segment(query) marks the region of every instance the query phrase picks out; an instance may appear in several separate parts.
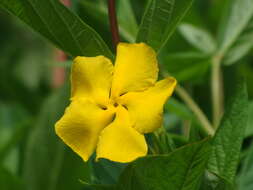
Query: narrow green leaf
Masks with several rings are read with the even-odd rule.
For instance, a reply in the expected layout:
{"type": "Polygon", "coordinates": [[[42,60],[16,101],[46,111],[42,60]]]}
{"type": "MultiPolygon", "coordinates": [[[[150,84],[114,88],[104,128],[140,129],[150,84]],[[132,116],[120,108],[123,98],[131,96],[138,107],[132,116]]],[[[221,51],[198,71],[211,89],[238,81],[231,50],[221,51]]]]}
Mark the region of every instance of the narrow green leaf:
{"type": "Polygon", "coordinates": [[[176,145],[175,145],[171,136],[167,133],[165,128],[162,127],[154,133],[152,133],[150,134],[151,144],[149,147],[152,154],[168,154],[175,150],[176,149],[176,145]]]}
{"type": "Polygon", "coordinates": [[[253,188],[253,180],[252,182],[253,176],[253,164],[252,166],[253,160],[253,143],[251,143],[251,145],[250,150],[248,155],[242,164],[242,170],[238,178],[238,184],[239,190],[252,190],[253,188]]]}
{"type": "Polygon", "coordinates": [[[174,31],[176,27],[185,15],[191,6],[194,0],[150,0],[148,4],[144,14],[142,20],[137,37],[137,42],[145,42],[158,51],[164,46],[174,31]]]}
{"type": "Polygon", "coordinates": [[[25,140],[25,137],[29,131],[31,118],[30,116],[24,108],[19,105],[13,104],[8,103],[8,104],[0,102],[0,164],[7,170],[13,173],[18,173],[19,167],[20,151],[19,146],[16,146],[20,143],[25,140]]]}
{"type": "Polygon", "coordinates": [[[93,170],[92,175],[93,173],[92,180],[93,184],[116,184],[118,180],[120,174],[124,168],[125,166],[125,164],[114,162],[104,159],[100,159],[100,161],[98,162],[93,161],[92,164],[92,168],[93,170]]]}
{"type": "Polygon", "coordinates": [[[110,58],[113,56],[105,43],[97,33],[90,27],[82,21],[79,17],[74,14],[63,5],[57,0],[45,0],[41,1],[35,0],[0,0],[0,6],[9,12],[18,17],[36,31],[48,39],[52,42],[57,46],[69,54],[73,56],[81,55],[88,56],[104,55],[110,58]]]}
{"type": "Polygon", "coordinates": [[[253,116],[252,118],[253,114],[253,102],[252,100],[249,104],[249,115],[246,129],[245,136],[246,137],[253,136],[253,116]]]}
{"type": "Polygon", "coordinates": [[[235,190],[235,185],[233,184],[228,183],[228,182],[221,178],[220,178],[217,176],[207,171],[206,171],[201,185],[200,190],[235,190]]]}
{"type": "MultiPolygon", "coordinates": [[[[51,45],[48,44],[37,36],[33,38],[32,39],[32,40],[35,45],[28,46],[23,49],[23,54],[18,58],[20,59],[15,59],[17,63],[14,70],[15,74],[15,76],[11,76],[16,78],[20,83],[24,84],[25,87],[31,91],[35,91],[36,90],[40,87],[41,83],[45,82],[50,76],[51,78],[51,65],[47,63],[53,62],[52,61],[52,50],[51,45]]],[[[26,43],[27,39],[21,40],[21,38],[19,44],[20,42],[22,48],[24,43],[26,43]]],[[[25,27],[24,33],[30,33],[29,28],[25,27]]],[[[16,42],[10,42],[11,45],[16,44],[16,42]]],[[[8,65],[9,67],[9,62],[8,65]]]]}
{"type": "Polygon", "coordinates": [[[79,181],[80,179],[88,181],[90,181],[90,167],[88,163],[84,163],[82,159],[69,148],[67,148],[66,145],[62,145],[66,147],[64,153],[62,160],[63,161],[59,164],[60,166],[59,170],[56,169],[54,173],[54,183],[52,183],[51,189],[60,190],[72,190],[70,189],[79,190],[83,190],[82,185],[79,181]]]}
{"type": "Polygon", "coordinates": [[[190,124],[191,124],[190,127],[189,138],[189,142],[195,142],[200,140],[206,137],[206,135],[207,135],[202,126],[199,122],[197,118],[195,117],[193,117],[190,124]]]}
{"type": "Polygon", "coordinates": [[[150,0],[143,16],[143,17],[139,30],[137,38],[137,42],[145,42],[152,46],[154,49],[158,50],[166,37],[167,28],[170,22],[174,4],[174,0],[150,0]]]}
{"type": "Polygon", "coordinates": [[[25,189],[23,184],[22,183],[21,179],[15,176],[7,170],[4,168],[0,167],[0,189],[3,190],[23,190],[25,189]]]}
{"type": "Polygon", "coordinates": [[[23,177],[25,180],[27,188],[29,190],[38,189],[36,190],[49,189],[55,187],[56,181],[55,177],[59,175],[60,168],[64,153],[64,148],[63,144],[59,141],[54,133],[54,124],[63,112],[65,106],[67,102],[67,95],[68,97],[67,89],[65,88],[48,98],[48,99],[44,104],[34,129],[31,133],[28,140],[25,154],[25,158],[23,172],[23,177]]]}
{"type": "Polygon", "coordinates": [[[189,43],[200,51],[204,53],[210,54],[214,52],[216,49],[216,43],[214,39],[209,32],[194,26],[190,24],[183,24],[179,26],[179,30],[184,37],[189,43]]]}
{"type": "Polygon", "coordinates": [[[223,63],[226,65],[230,65],[235,63],[249,53],[250,50],[253,46],[253,27],[250,31],[243,35],[238,38],[238,39],[233,46],[229,49],[227,54],[225,55],[223,63]]]}
{"type": "Polygon", "coordinates": [[[27,121],[17,126],[11,135],[11,137],[9,138],[7,143],[2,147],[1,146],[0,153],[0,161],[1,163],[12,149],[14,147],[23,139],[26,133],[27,135],[28,130],[30,127],[30,120],[27,120],[27,121]]]}
{"type": "Polygon", "coordinates": [[[30,121],[30,116],[27,112],[26,110],[19,106],[14,104],[7,104],[0,102],[0,163],[3,161],[4,157],[8,155],[8,153],[19,141],[23,137],[25,133],[27,133],[28,124],[30,121]]]}
{"type": "Polygon", "coordinates": [[[81,181],[82,184],[85,190],[116,190],[116,186],[114,185],[103,185],[91,184],[81,181]]]}
{"type": "Polygon", "coordinates": [[[220,53],[224,54],[231,46],[236,40],[241,33],[245,28],[250,20],[253,14],[253,1],[251,0],[229,0],[228,2],[227,0],[227,5],[224,17],[220,25],[219,38],[219,43],[218,48],[220,53]]]}
{"type": "Polygon", "coordinates": [[[180,102],[176,99],[174,98],[170,98],[170,99],[167,104],[166,102],[165,109],[165,110],[174,114],[176,114],[176,115],[184,120],[191,120],[193,118],[193,114],[192,113],[185,104],[184,104],[180,102]]]}
{"type": "Polygon", "coordinates": [[[201,81],[198,79],[200,79],[205,75],[209,68],[210,64],[210,57],[202,53],[190,52],[178,52],[180,53],[175,53],[164,57],[163,64],[165,69],[173,76],[179,81],[188,81],[190,80],[191,82],[196,81],[201,81]]]}
{"type": "Polygon", "coordinates": [[[130,0],[125,0],[123,1],[118,1],[118,14],[119,30],[122,36],[124,37],[132,43],[134,42],[138,31],[138,27],[137,23],[132,7],[130,0]]]}
{"type": "Polygon", "coordinates": [[[248,101],[246,85],[242,80],[236,85],[236,89],[232,96],[221,122],[221,123],[214,137],[213,142],[213,146],[211,156],[208,165],[209,171],[214,173],[219,176],[227,180],[228,182],[233,183],[239,160],[241,147],[247,122],[248,112],[248,101]]]}
{"type": "Polygon", "coordinates": [[[64,86],[49,97],[44,103],[35,126],[28,139],[25,154],[23,170],[22,176],[26,184],[27,190],[53,190],[58,189],[65,190],[71,188],[78,190],[82,188],[82,186],[78,180],[81,179],[88,180],[85,176],[87,172],[86,164],[76,155],[71,151],[66,153],[66,147],[60,139],[56,136],[54,128],[55,123],[61,116],[68,101],[69,93],[69,87],[64,86]]]}
{"type": "MultiPolygon", "coordinates": [[[[134,15],[130,0],[126,0],[122,1],[118,1],[117,4],[117,15],[119,27],[120,35],[125,39],[130,42],[134,42],[138,31],[138,27],[136,19],[134,15]]],[[[86,12],[85,13],[85,17],[90,18],[94,23],[94,21],[98,22],[99,26],[103,26],[109,30],[109,25],[106,1],[100,1],[98,4],[98,1],[91,0],[89,1],[78,1],[78,2],[81,6],[82,11],[86,12]]]]}
{"type": "Polygon", "coordinates": [[[149,156],[137,159],[137,160],[129,164],[129,165],[122,174],[118,185],[118,189],[123,190],[162,190],[166,189],[185,190],[189,190],[198,189],[202,176],[204,172],[205,166],[209,156],[210,148],[208,140],[205,140],[200,142],[183,147],[175,151],[170,154],[158,156],[149,156]]]}
{"type": "Polygon", "coordinates": [[[192,121],[190,127],[189,138],[189,142],[195,142],[201,140],[201,131],[199,126],[197,125],[200,125],[196,122],[192,121]]]}
{"type": "Polygon", "coordinates": [[[220,180],[219,184],[217,186],[214,190],[236,190],[236,188],[234,184],[231,184],[223,180],[220,180]]]}

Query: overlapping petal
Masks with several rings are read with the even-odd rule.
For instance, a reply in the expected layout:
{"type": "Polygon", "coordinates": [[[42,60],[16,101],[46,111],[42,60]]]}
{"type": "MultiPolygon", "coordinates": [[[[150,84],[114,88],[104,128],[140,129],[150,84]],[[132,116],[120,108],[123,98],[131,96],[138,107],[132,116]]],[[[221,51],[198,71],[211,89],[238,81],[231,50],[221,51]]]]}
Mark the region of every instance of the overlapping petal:
{"type": "Polygon", "coordinates": [[[69,146],[86,161],[87,161],[96,148],[97,158],[106,158],[113,161],[122,162],[130,162],[139,157],[147,155],[147,145],[143,133],[153,132],[156,129],[161,126],[162,120],[163,106],[168,98],[172,93],[176,85],[176,79],[169,77],[156,83],[158,72],[158,66],[155,51],[151,48],[143,43],[133,44],[120,43],[117,48],[117,55],[114,68],[110,60],[102,56],[92,57],[79,57],[75,58],[71,74],[71,104],[66,110],[64,116],[56,123],[55,127],[57,135],[69,146]]]}
{"type": "Polygon", "coordinates": [[[134,128],[141,133],[145,133],[152,132],[161,126],[162,122],[163,107],[166,101],[171,95],[176,85],[176,81],[173,77],[169,77],[165,79],[157,82],[154,86],[143,92],[131,92],[124,95],[120,98],[121,104],[125,106],[128,110],[130,115],[130,119],[134,121],[134,128]]]}
{"type": "Polygon", "coordinates": [[[104,110],[95,104],[87,100],[74,100],[66,110],[64,116],[56,123],[55,127],[57,135],[69,146],[79,155],[81,156],[84,161],[87,161],[92,153],[93,153],[96,147],[99,135],[102,129],[112,122],[114,115],[114,110],[110,109],[104,110]]]}
{"type": "Polygon", "coordinates": [[[143,43],[134,44],[120,43],[117,47],[117,53],[115,65],[113,81],[112,86],[112,97],[116,97],[125,93],[128,92],[142,91],[153,85],[157,79],[158,71],[158,67],[157,63],[156,54],[154,50],[150,47],[143,43]]]}
{"type": "Polygon", "coordinates": [[[139,157],[147,155],[147,145],[144,136],[136,131],[131,125],[131,124],[127,110],[120,106],[117,110],[115,121],[108,126],[102,131],[99,139],[97,148],[96,152],[97,154],[97,158],[106,158],[112,161],[122,162],[122,163],[126,162],[130,162],[139,157]]]}
{"type": "Polygon", "coordinates": [[[96,102],[99,102],[104,101],[109,98],[109,95],[112,81],[113,67],[111,61],[103,56],[91,57],[80,57],[80,56],[75,58],[74,63],[72,67],[71,78],[71,100],[82,99],[95,99],[96,102]]]}

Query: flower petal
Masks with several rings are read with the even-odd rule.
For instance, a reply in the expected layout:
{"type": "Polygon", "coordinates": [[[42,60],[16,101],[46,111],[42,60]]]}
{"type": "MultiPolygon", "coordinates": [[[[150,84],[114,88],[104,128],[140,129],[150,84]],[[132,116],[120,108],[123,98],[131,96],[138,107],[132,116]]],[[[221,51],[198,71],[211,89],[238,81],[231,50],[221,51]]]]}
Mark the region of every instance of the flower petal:
{"type": "Polygon", "coordinates": [[[72,86],[71,93],[71,99],[73,100],[82,98],[90,99],[94,99],[100,101],[100,100],[104,101],[104,100],[109,98],[109,95],[111,86],[113,70],[113,66],[110,60],[103,56],[91,57],[81,57],[79,56],[74,59],[74,63],[72,67],[71,78],[71,83],[72,81],[71,88],[72,86]]]}
{"type": "Polygon", "coordinates": [[[76,100],[71,103],[69,107],[65,111],[64,116],[56,123],[55,128],[57,135],[70,147],[80,156],[81,156],[84,161],[87,161],[92,153],[93,153],[97,144],[99,134],[103,128],[109,124],[112,120],[114,116],[114,110],[104,110],[99,107],[91,102],[86,100],[76,100]]]}
{"type": "Polygon", "coordinates": [[[165,79],[157,82],[154,86],[143,92],[138,92],[128,93],[124,95],[120,98],[120,103],[125,106],[128,110],[130,115],[130,119],[134,121],[134,128],[141,133],[147,133],[152,132],[161,126],[162,122],[163,107],[168,98],[170,97],[176,85],[176,81],[173,77],[169,77],[165,79]]]}
{"type": "Polygon", "coordinates": [[[139,157],[147,155],[147,145],[144,136],[136,131],[133,127],[132,129],[127,111],[124,107],[119,107],[117,110],[115,121],[105,128],[101,133],[96,151],[97,155],[97,159],[100,158],[106,158],[112,161],[121,162],[123,163],[132,161],[139,157]]]}
{"type": "Polygon", "coordinates": [[[157,79],[158,73],[158,66],[155,51],[150,47],[143,43],[134,44],[120,43],[117,47],[117,53],[115,65],[114,74],[112,85],[112,96],[116,97],[127,92],[136,91],[142,91],[153,85],[157,79]]]}

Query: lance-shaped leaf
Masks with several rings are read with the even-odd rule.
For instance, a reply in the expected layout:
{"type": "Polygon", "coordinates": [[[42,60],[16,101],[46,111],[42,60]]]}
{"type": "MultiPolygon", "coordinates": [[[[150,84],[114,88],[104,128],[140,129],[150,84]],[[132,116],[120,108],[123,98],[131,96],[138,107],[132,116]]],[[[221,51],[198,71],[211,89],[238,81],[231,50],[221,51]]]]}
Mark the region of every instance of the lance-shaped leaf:
{"type": "MultiPolygon", "coordinates": [[[[138,31],[138,27],[134,12],[130,0],[125,0],[123,1],[117,1],[117,15],[119,27],[119,30],[121,37],[131,43],[135,41],[135,38],[138,31]]],[[[93,1],[78,1],[79,5],[81,9],[80,11],[84,13],[85,19],[90,20],[90,22],[96,23],[97,28],[104,28],[104,30],[108,30],[107,36],[108,35],[109,35],[110,30],[108,17],[107,5],[107,1],[95,1],[91,0],[93,1]]]]}
{"type": "Polygon", "coordinates": [[[179,52],[177,53],[169,54],[164,57],[164,68],[170,73],[179,81],[192,81],[190,82],[197,81],[201,81],[203,77],[205,75],[209,68],[210,64],[210,56],[207,55],[202,53],[194,52],[179,52]]]}
{"type": "Polygon", "coordinates": [[[252,100],[249,104],[249,113],[248,122],[245,134],[245,137],[248,137],[253,136],[253,116],[252,118],[253,114],[253,102],[252,100]]]}
{"type": "Polygon", "coordinates": [[[248,112],[248,100],[246,86],[244,82],[240,81],[236,86],[236,90],[232,96],[224,115],[220,125],[214,137],[213,142],[213,146],[211,156],[208,165],[209,171],[214,173],[219,176],[227,180],[228,182],[233,183],[234,178],[239,160],[241,147],[247,122],[248,112]]]}
{"type": "Polygon", "coordinates": [[[230,65],[235,63],[249,53],[253,46],[253,18],[250,22],[250,23],[243,33],[238,38],[235,42],[233,46],[229,49],[226,55],[225,55],[223,63],[226,65],[230,65]]]}
{"type": "Polygon", "coordinates": [[[216,49],[216,43],[214,39],[209,32],[194,26],[189,24],[182,24],[181,26],[180,24],[179,30],[184,37],[189,43],[200,51],[204,53],[210,54],[214,52],[216,49]]]}
{"type": "Polygon", "coordinates": [[[235,41],[241,33],[245,28],[250,20],[253,14],[253,1],[251,0],[229,0],[228,2],[227,0],[227,5],[223,20],[222,21],[220,26],[219,37],[219,52],[222,53],[226,52],[228,49],[235,41]]]}
{"type": "Polygon", "coordinates": [[[253,189],[253,180],[252,182],[253,176],[253,164],[252,166],[253,160],[253,143],[251,143],[251,148],[250,146],[249,152],[247,156],[242,165],[242,169],[237,181],[238,183],[239,190],[249,190],[253,189]]]}
{"type": "Polygon", "coordinates": [[[55,123],[63,113],[69,97],[69,88],[64,86],[49,97],[44,103],[35,126],[31,132],[27,142],[27,145],[24,151],[25,157],[22,172],[23,170],[22,177],[24,180],[27,190],[32,190],[59,189],[63,190],[74,189],[78,190],[82,189],[82,185],[77,179],[88,180],[89,170],[87,165],[71,151],[65,147],[55,133],[54,126],[55,123]]]}
{"type": "Polygon", "coordinates": [[[133,162],[125,169],[120,178],[118,185],[118,189],[123,190],[162,190],[166,189],[185,190],[193,190],[198,189],[203,174],[205,169],[205,166],[209,156],[210,148],[208,140],[203,140],[203,141],[183,147],[167,155],[151,156],[140,158],[133,162]]]}
{"type": "Polygon", "coordinates": [[[81,181],[81,182],[83,185],[85,189],[86,190],[117,190],[116,187],[117,186],[111,185],[104,185],[90,184],[86,183],[81,181]]]}
{"type": "Polygon", "coordinates": [[[23,190],[25,189],[23,183],[22,185],[22,181],[19,177],[15,176],[9,171],[1,166],[0,169],[0,189],[7,190],[13,190],[11,189],[19,190],[23,190]]]}
{"type": "Polygon", "coordinates": [[[77,16],[69,10],[57,0],[40,0],[42,1],[34,0],[0,0],[0,6],[6,10],[19,18],[33,29],[52,42],[57,46],[69,54],[73,56],[81,55],[88,56],[104,55],[110,58],[113,56],[105,43],[97,33],[90,27],[86,24],[77,16]]]}
{"type": "Polygon", "coordinates": [[[137,37],[137,42],[145,42],[158,51],[163,47],[170,37],[178,24],[190,8],[192,4],[193,0],[150,0],[143,16],[139,31],[137,37]]]}

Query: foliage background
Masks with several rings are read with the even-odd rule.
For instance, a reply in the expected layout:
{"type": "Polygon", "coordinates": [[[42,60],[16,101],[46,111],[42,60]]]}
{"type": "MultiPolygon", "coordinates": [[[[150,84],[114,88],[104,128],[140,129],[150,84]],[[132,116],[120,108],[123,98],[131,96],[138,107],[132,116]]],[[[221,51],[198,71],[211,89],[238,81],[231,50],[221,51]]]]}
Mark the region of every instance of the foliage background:
{"type": "MultiPolygon", "coordinates": [[[[91,161],[85,163],[67,147],[61,142],[54,132],[54,123],[59,119],[68,103],[69,89],[68,75],[71,63],[71,56],[64,62],[56,58],[57,51],[54,46],[15,17],[0,8],[0,146],[0,189],[7,190],[63,190],[67,189],[78,190],[92,188],[111,189],[112,187],[89,186],[84,184],[116,184],[121,173],[126,165],[114,163],[104,160],[97,163],[91,161]],[[60,85],[55,83],[57,70],[61,72],[65,70],[65,81],[60,85]]],[[[211,81],[212,54],[217,45],[216,41],[218,32],[222,27],[230,31],[229,27],[240,29],[240,20],[232,24],[224,19],[224,15],[229,14],[226,3],[236,5],[236,10],[240,8],[236,0],[225,1],[217,0],[195,0],[195,2],[159,54],[159,59],[163,69],[167,71],[177,78],[179,82],[190,94],[211,121],[212,120],[211,81]]],[[[253,188],[253,169],[252,165],[253,157],[253,146],[252,142],[253,130],[253,48],[253,16],[249,22],[232,45],[222,62],[222,73],[224,82],[225,106],[236,85],[236,78],[244,75],[247,85],[249,100],[249,119],[244,123],[247,123],[240,159],[240,163],[237,171],[234,188],[241,190],[249,190],[253,188]]],[[[205,136],[201,130],[199,122],[190,109],[177,94],[165,105],[165,113],[164,126],[166,130],[147,137],[151,145],[151,154],[158,153],[169,153],[175,148],[201,139],[205,136]]],[[[96,30],[108,46],[112,49],[106,5],[106,0],[72,0],[71,10],[78,14],[82,20],[96,30]]],[[[147,0],[126,0],[117,2],[118,16],[122,41],[134,42],[142,16],[147,5],[147,0]]],[[[232,189],[226,183],[214,185],[217,181],[217,177],[206,171],[208,182],[203,179],[200,188],[207,189],[232,189]]],[[[142,41],[143,36],[138,36],[138,40],[142,41]]],[[[71,46],[66,52],[72,52],[71,46]]],[[[245,12],[250,12],[250,6],[245,12]]],[[[195,189],[189,187],[181,189],[195,189]]],[[[154,27],[163,27],[162,24],[154,27]]],[[[131,177],[126,172],[127,178],[131,177]]],[[[232,161],[225,164],[233,164],[232,161]]]]}

